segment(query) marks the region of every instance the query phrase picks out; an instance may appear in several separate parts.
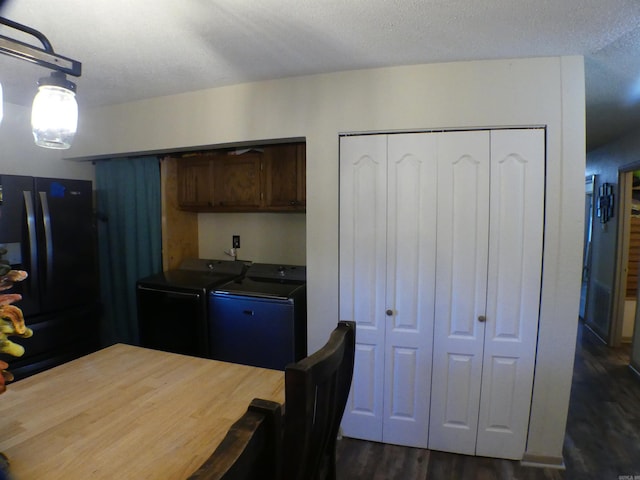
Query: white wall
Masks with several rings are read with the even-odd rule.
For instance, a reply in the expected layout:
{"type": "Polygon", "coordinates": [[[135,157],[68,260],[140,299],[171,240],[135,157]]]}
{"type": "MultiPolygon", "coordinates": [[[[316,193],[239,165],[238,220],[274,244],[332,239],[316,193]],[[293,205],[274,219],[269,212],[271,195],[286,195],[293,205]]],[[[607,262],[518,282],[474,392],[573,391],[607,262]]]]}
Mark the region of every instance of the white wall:
{"type": "Polygon", "coordinates": [[[94,180],[94,169],[90,162],[83,162],[63,160],[66,151],[47,149],[35,145],[32,134],[30,122],[31,108],[5,103],[4,108],[4,117],[0,126],[0,174],[22,175],[59,178],[83,179],[94,180]]]}
{"type": "Polygon", "coordinates": [[[623,342],[630,342],[633,336],[635,320],[636,308],[637,303],[635,299],[625,299],[624,304],[623,318],[622,333],[621,337],[623,342]]]}
{"type": "MultiPolygon", "coordinates": [[[[594,151],[590,151],[587,157],[586,175],[596,175],[595,192],[601,184],[607,182],[613,185],[615,199],[619,198],[618,172],[620,168],[637,163],[640,159],[640,128],[613,142],[594,151]]],[[[615,278],[615,254],[617,246],[617,236],[618,222],[622,215],[617,210],[614,216],[603,226],[595,219],[592,242],[592,254],[591,277],[592,285],[596,283],[609,292],[613,293],[615,278]]],[[[608,316],[596,317],[595,305],[587,305],[587,318],[591,317],[596,325],[600,327],[602,336],[608,339],[611,325],[611,310],[607,310],[608,316]]],[[[632,352],[634,365],[640,366],[640,327],[636,326],[634,335],[632,352]]],[[[590,296],[594,295],[590,288],[590,296]]],[[[615,202],[618,207],[620,202],[615,202]]]]}
{"type": "Polygon", "coordinates": [[[582,57],[557,57],[409,66],[345,72],[230,86],[102,108],[83,114],[83,135],[78,137],[70,154],[80,156],[147,151],[275,138],[306,137],[307,147],[307,210],[306,223],[308,284],[309,350],[321,347],[338,320],[338,136],[340,132],[411,130],[455,127],[547,125],[547,183],[543,279],[538,351],[527,455],[556,460],[561,457],[571,381],[578,312],[581,268],[581,245],[583,237],[584,165],[584,70],[582,57]]]}

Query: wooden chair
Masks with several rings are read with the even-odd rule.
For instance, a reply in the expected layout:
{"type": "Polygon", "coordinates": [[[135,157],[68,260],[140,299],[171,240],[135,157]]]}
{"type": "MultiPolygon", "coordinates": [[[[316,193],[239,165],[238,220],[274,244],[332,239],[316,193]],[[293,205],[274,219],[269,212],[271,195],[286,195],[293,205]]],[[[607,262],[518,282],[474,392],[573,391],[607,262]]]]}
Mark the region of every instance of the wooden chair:
{"type": "Polygon", "coordinates": [[[335,456],[338,431],[345,408],[353,374],[355,347],[355,322],[341,321],[331,335],[328,341],[320,350],[300,361],[285,368],[285,397],[283,455],[283,480],[334,480],[336,476],[335,456]]]}
{"type": "Polygon", "coordinates": [[[281,474],[281,452],[282,424],[281,405],[276,402],[259,399],[254,399],[249,406],[247,412],[231,426],[221,443],[200,468],[190,476],[188,480],[280,480],[281,474]]]}

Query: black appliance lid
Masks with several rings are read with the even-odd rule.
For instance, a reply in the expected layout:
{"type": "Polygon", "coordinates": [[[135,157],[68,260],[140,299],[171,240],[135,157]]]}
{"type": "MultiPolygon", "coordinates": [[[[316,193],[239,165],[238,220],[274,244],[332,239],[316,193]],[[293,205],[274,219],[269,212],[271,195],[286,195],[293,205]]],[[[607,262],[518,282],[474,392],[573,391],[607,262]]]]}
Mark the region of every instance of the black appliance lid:
{"type": "Polygon", "coordinates": [[[187,258],[182,261],[178,269],[179,270],[190,270],[203,272],[222,273],[226,273],[240,275],[244,273],[251,262],[247,262],[228,260],[209,259],[191,258],[187,258]]]}
{"type": "Polygon", "coordinates": [[[306,286],[304,282],[283,279],[257,279],[248,277],[244,277],[229,282],[219,286],[212,290],[214,294],[223,295],[239,295],[257,297],[283,299],[288,299],[300,290],[304,290],[306,286]]]}
{"type": "Polygon", "coordinates": [[[246,277],[257,279],[287,280],[302,283],[306,282],[306,266],[296,265],[274,264],[258,263],[251,264],[246,273],[246,277]]]}
{"type": "Polygon", "coordinates": [[[137,284],[141,286],[160,288],[169,288],[173,287],[199,290],[211,288],[229,281],[237,277],[237,274],[209,272],[205,272],[190,270],[171,270],[140,279],[137,284]]]}

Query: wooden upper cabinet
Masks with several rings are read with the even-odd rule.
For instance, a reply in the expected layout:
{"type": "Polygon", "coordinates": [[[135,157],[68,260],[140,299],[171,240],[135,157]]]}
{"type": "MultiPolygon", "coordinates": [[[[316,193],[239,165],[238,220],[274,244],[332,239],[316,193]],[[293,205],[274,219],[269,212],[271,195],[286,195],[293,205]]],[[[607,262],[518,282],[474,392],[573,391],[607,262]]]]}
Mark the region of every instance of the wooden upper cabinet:
{"type": "Polygon", "coordinates": [[[306,147],[304,143],[289,143],[263,146],[242,153],[232,150],[217,150],[179,158],[177,162],[178,202],[180,208],[184,210],[211,212],[304,212],[306,207],[306,147]]]}
{"type": "Polygon", "coordinates": [[[188,209],[197,209],[211,207],[213,204],[213,198],[214,190],[212,187],[213,173],[211,157],[203,155],[199,156],[178,159],[177,176],[178,203],[181,208],[188,209]]]}
{"type": "Polygon", "coordinates": [[[258,152],[250,152],[239,155],[229,154],[216,157],[214,161],[214,206],[216,211],[235,211],[250,210],[255,211],[261,207],[261,168],[262,154],[258,152]]]}
{"type": "Polygon", "coordinates": [[[271,210],[304,210],[306,206],[306,159],[305,144],[283,144],[264,147],[264,208],[271,210]]]}

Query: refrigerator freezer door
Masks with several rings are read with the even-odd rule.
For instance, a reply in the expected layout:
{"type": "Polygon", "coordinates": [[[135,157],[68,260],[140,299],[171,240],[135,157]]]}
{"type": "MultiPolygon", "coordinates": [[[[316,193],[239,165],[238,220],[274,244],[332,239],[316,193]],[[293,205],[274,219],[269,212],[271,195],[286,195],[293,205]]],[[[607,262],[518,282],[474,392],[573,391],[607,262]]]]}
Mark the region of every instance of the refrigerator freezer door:
{"type": "Polygon", "coordinates": [[[0,175],[0,186],[1,190],[0,203],[0,245],[8,250],[6,258],[11,264],[13,268],[27,271],[29,277],[24,281],[13,286],[11,293],[20,293],[23,297],[19,305],[25,315],[37,314],[40,310],[38,285],[39,281],[37,255],[37,245],[35,215],[35,200],[33,194],[34,181],[33,177],[9,175],[0,175]]]}
{"type": "Polygon", "coordinates": [[[82,180],[66,180],[43,178],[35,178],[36,221],[38,234],[39,269],[41,296],[41,311],[50,312],[73,306],[84,304],[97,298],[98,294],[96,254],[96,245],[91,182],[82,180]]]}

